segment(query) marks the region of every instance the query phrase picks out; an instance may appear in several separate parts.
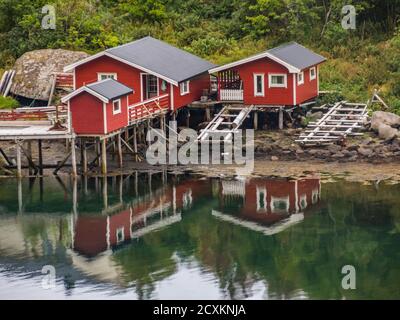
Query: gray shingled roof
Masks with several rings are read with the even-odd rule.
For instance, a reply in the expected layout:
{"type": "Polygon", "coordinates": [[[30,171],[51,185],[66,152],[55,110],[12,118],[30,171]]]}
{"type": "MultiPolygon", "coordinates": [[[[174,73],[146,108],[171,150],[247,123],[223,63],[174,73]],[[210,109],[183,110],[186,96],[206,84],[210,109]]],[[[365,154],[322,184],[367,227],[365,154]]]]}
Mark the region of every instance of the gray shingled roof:
{"type": "Polygon", "coordinates": [[[277,58],[301,70],[320,63],[326,60],[323,56],[319,55],[299,44],[295,42],[291,42],[280,46],[266,51],[271,54],[277,58]]]}
{"type": "Polygon", "coordinates": [[[106,50],[108,53],[156,73],[179,83],[206,72],[216,66],[211,63],[196,56],[149,36],[117,47],[111,48],[106,50]]]}
{"type": "Polygon", "coordinates": [[[110,100],[129,94],[133,92],[133,89],[130,88],[113,79],[110,78],[87,85],[88,88],[94,91],[104,97],[110,100]]]}

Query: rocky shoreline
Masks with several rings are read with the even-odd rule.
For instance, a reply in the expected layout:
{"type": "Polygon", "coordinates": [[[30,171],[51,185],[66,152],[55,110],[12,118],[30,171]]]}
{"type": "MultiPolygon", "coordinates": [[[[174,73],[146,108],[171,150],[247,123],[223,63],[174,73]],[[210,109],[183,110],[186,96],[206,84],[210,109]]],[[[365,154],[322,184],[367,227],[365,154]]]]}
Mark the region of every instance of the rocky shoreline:
{"type": "Polygon", "coordinates": [[[400,117],[390,113],[379,111],[373,114],[371,118],[366,121],[364,131],[361,136],[348,137],[339,144],[334,144],[319,146],[303,146],[296,143],[296,139],[304,129],[303,128],[291,129],[287,129],[283,131],[262,131],[256,132],[255,139],[255,159],[277,161],[299,160],[297,161],[312,160],[316,160],[330,162],[358,162],[383,163],[398,162],[400,159],[400,133],[398,129],[400,126],[400,117]]]}

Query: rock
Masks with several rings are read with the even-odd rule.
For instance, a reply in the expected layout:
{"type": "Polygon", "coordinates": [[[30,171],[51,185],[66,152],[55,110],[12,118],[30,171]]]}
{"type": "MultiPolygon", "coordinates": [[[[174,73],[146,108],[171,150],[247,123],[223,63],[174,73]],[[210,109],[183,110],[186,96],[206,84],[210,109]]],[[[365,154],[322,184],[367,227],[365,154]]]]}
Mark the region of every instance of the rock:
{"type": "Polygon", "coordinates": [[[368,149],[364,147],[360,147],[358,150],[358,153],[363,156],[369,156],[373,154],[371,153],[373,153],[371,149],[368,149]]]}
{"type": "Polygon", "coordinates": [[[361,143],[363,145],[368,145],[372,143],[373,141],[374,140],[370,137],[368,137],[364,139],[361,143]]]}
{"type": "Polygon", "coordinates": [[[339,158],[343,158],[345,156],[342,152],[338,152],[338,153],[332,155],[332,158],[336,158],[335,159],[339,158]]]}
{"type": "Polygon", "coordinates": [[[43,50],[38,50],[27,52],[17,59],[13,68],[16,72],[11,89],[13,94],[22,96],[28,98],[40,100],[48,100],[50,94],[52,83],[52,73],[57,72],[63,72],[63,68],[68,65],[83,59],[89,56],[88,53],[71,51],[59,49],[41,49],[43,50]]]}
{"type": "Polygon", "coordinates": [[[347,147],[346,150],[349,151],[357,151],[359,147],[358,145],[351,145],[347,147]]]}
{"type": "Polygon", "coordinates": [[[381,124],[384,124],[391,127],[399,127],[400,125],[400,116],[396,115],[392,113],[381,111],[377,111],[373,113],[371,120],[371,127],[373,130],[378,132],[379,128],[381,124]]]}
{"type": "Polygon", "coordinates": [[[398,130],[384,123],[381,123],[378,128],[378,134],[381,139],[387,140],[391,140],[398,136],[399,132],[398,130]]]}
{"type": "Polygon", "coordinates": [[[334,144],[332,144],[327,147],[327,148],[331,153],[335,153],[341,150],[342,148],[341,146],[334,144]]]}
{"type": "Polygon", "coordinates": [[[280,159],[276,156],[271,156],[271,161],[277,161],[280,159]]]}
{"type": "Polygon", "coordinates": [[[304,150],[299,148],[300,149],[296,149],[296,152],[295,150],[296,154],[304,154],[304,150]]]}

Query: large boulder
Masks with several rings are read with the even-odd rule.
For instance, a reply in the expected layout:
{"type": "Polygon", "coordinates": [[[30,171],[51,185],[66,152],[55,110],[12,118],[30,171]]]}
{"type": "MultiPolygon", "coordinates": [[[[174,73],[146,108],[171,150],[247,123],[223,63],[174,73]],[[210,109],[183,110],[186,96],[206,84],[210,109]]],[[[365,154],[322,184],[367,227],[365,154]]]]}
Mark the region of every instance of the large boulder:
{"type": "Polygon", "coordinates": [[[48,100],[49,98],[52,84],[52,74],[62,72],[64,67],[89,56],[86,52],[78,52],[59,49],[43,49],[27,52],[17,59],[15,63],[14,69],[16,73],[14,77],[11,92],[16,95],[38,100],[48,100]]]}
{"type": "Polygon", "coordinates": [[[371,127],[374,131],[378,132],[381,124],[383,124],[387,125],[391,127],[400,127],[400,116],[397,115],[392,113],[381,111],[377,111],[373,113],[371,121],[371,127]]]}
{"type": "Polygon", "coordinates": [[[378,128],[378,134],[381,139],[387,140],[391,140],[396,137],[398,136],[399,131],[396,129],[391,127],[391,126],[384,123],[381,123],[378,128]]]}

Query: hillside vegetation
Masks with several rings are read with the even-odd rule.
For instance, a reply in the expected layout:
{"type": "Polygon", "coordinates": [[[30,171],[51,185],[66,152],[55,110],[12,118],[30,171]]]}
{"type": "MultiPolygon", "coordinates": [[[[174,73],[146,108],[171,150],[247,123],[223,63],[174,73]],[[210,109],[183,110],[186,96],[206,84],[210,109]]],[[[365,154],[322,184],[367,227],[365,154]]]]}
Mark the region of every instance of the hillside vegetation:
{"type": "Polygon", "coordinates": [[[248,0],[117,0],[0,0],[0,69],[11,66],[15,59],[27,51],[43,48],[61,48],[86,51],[92,53],[149,35],[156,37],[219,64],[238,59],[288,41],[296,41],[326,56],[329,60],[321,69],[321,90],[337,91],[338,95],[352,101],[366,102],[374,88],[378,88],[393,110],[400,114],[400,32],[399,28],[400,0],[248,0]],[[357,11],[356,30],[346,30],[342,28],[342,7],[353,3],[357,11]],[[40,27],[43,18],[42,7],[51,3],[56,9],[56,30],[45,30],[40,27]]]}

